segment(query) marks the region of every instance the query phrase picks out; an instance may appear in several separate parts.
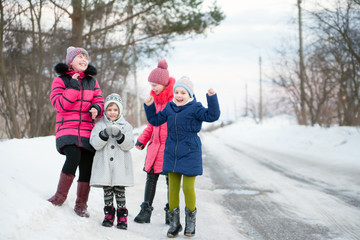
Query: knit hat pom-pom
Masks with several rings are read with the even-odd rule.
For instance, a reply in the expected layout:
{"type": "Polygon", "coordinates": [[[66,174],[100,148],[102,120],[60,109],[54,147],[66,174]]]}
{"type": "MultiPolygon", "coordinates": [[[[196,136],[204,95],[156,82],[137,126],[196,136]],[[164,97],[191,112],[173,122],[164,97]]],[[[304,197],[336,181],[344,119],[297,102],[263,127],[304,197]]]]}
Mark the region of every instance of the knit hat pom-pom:
{"type": "Polygon", "coordinates": [[[76,48],[72,46],[71,46],[67,48],[67,54],[68,54],[73,50],[76,48]]]}
{"type": "Polygon", "coordinates": [[[158,62],[158,68],[167,69],[168,67],[168,65],[165,59],[161,60],[158,62]]]}

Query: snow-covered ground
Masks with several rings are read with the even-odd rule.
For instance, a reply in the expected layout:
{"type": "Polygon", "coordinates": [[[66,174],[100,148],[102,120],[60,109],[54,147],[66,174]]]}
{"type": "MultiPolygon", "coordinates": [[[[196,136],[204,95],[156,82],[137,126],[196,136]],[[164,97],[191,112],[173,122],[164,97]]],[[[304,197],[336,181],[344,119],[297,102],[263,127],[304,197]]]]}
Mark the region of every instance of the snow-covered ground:
{"type": "MultiPolygon", "coordinates": [[[[71,188],[68,198],[63,206],[55,207],[46,201],[56,190],[59,174],[65,158],[56,152],[54,136],[29,139],[15,139],[0,141],[0,239],[114,239],[126,238],[131,239],[167,239],[166,234],[168,226],[164,224],[164,213],[163,209],[166,202],[166,186],[164,177],[160,177],[154,204],[153,216],[150,224],[137,224],[133,220],[139,210],[143,197],[143,193],[146,174],[142,170],[146,151],[132,150],[135,175],[135,186],[126,189],[126,198],[129,211],[128,231],[111,228],[105,228],[100,225],[103,219],[103,194],[102,189],[92,188],[88,204],[91,218],[80,218],[74,213],[73,208],[76,196],[76,182],[71,188]]],[[[231,125],[218,129],[211,133],[202,133],[204,149],[223,150],[222,146],[215,145],[214,136],[225,144],[236,147],[237,143],[247,147],[249,153],[264,155],[278,153],[284,156],[297,156],[297,158],[277,158],[278,164],[282,166],[297,169],[297,173],[309,178],[316,166],[323,166],[359,176],[360,170],[360,129],[353,127],[334,127],[327,129],[316,127],[297,126],[291,118],[283,117],[277,117],[272,119],[265,120],[262,125],[256,125],[252,119],[241,119],[231,125]],[[296,159],[307,160],[306,164],[297,162],[296,159]]],[[[196,183],[198,213],[196,239],[250,239],[239,226],[242,221],[235,216],[229,216],[229,211],[220,205],[224,197],[224,192],[215,188],[209,172],[205,171],[203,176],[197,178],[196,183]]],[[[360,194],[360,179],[351,182],[347,179],[340,179],[335,176],[329,176],[327,170],[316,172],[316,179],[317,183],[332,185],[339,189],[347,189],[358,198],[360,194]]],[[[231,158],[227,158],[227,153],[220,153],[224,158],[224,165],[231,164],[233,169],[248,169],[244,173],[244,178],[250,178],[246,173],[256,174],[257,170],[250,162],[244,167],[242,162],[231,162],[231,158]]],[[[306,201],[301,208],[308,210],[300,212],[292,210],[298,214],[304,214],[303,219],[310,216],[316,221],[315,207],[306,201]]],[[[296,201],[296,191],[287,191],[287,195],[273,195],[275,200],[285,205],[287,201],[296,201]]],[[[181,221],[184,225],[184,201],[181,197],[181,221]]],[[[357,224],[358,217],[351,215],[350,211],[346,218],[353,218],[352,224],[357,224]]],[[[142,129],[136,129],[134,133],[139,134],[142,129]]],[[[281,187],[287,187],[286,183],[282,182],[281,187]]],[[[182,232],[178,238],[184,239],[182,232]]],[[[206,151],[203,156],[206,160],[206,151]]],[[[261,184],[255,187],[261,188],[261,184]]]]}

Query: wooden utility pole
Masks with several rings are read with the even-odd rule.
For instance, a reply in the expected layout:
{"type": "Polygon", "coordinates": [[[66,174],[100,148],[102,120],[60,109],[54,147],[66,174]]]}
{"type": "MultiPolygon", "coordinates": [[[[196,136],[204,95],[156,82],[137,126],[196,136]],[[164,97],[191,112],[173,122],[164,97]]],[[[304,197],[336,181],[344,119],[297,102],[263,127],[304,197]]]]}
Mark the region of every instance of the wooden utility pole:
{"type": "Polygon", "coordinates": [[[263,116],[263,112],[262,95],[262,64],[261,55],[259,58],[259,86],[260,84],[259,91],[259,122],[262,123],[263,116]]]}
{"type": "Polygon", "coordinates": [[[299,34],[299,51],[300,79],[300,115],[301,113],[300,122],[298,122],[302,125],[306,125],[307,119],[306,120],[305,101],[305,89],[304,91],[305,72],[303,54],[303,50],[302,31],[302,11],[301,6],[302,0],[297,0],[298,10],[298,14],[299,34]]]}

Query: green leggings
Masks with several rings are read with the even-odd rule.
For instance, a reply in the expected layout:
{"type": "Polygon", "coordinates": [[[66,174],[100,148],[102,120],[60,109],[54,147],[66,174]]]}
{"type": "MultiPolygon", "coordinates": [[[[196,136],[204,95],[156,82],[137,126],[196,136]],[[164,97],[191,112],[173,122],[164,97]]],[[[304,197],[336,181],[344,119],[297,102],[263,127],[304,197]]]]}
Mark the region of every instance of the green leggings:
{"type": "Polygon", "coordinates": [[[176,173],[170,172],[172,173],[168,173],[169,187],[169,209],[171,213],[175,208],[179,207],[180,198],[179,195],[181,184],[181,178],[183,175],[183,189],[186,207],[192,212],[196,209],[196,204],[195,185],[194,187],[196,177],[191,177],[176,173]]]}

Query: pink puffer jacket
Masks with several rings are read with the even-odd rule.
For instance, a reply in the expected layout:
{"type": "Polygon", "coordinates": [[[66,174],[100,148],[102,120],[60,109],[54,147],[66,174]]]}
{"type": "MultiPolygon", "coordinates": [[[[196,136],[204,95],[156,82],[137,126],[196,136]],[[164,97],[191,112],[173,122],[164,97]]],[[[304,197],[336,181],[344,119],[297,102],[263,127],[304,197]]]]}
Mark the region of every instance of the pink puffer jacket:
{"type": "MultiPolygon", "coordinates": [[[[165,123],[156,127],[150,124],[148,124],[146,128],[140,136],[139,135],[138,141],[142,143],[145,147],[148,143],[147,152],[147,157],[146,155],[144,170],[149,173],[153,169],[155,173],[161,173],[162,171],[164,152],[165,144],[167,136],[167,124],[165,123]]],[[[173,100],[173,87],[175,83],[175,79],[170,76],[168,86],[157,96],[151,89],[150,95],[154,97],[155,107],[156,105],[156,111],[158,112],[164,109],[167,103],[173,100]]]]}
{"type": "Polygon", "coordinates": [[[98,110],[98,119],[103,115],[104,101],[100,87],[96,79],[92,77],[97,73],[96,69],[93,66],[89,65],[86,71],[80,75],[80,91],[75,89],[69,88],[70,84],[70,80],[75,72],[69,70],[66,64],[60,63],[55,66],[55,71],[60,75],[53,79],[51,90],[50,99],[53,106],[57,112],[56,117],[56,124],[55,128],[56,134],[56,146],[58,151],[62,154],[64,154],[63,147],[67,145],[75,145],[94,152],[94,148],[90,145],[89,140],[91,132],[94,126],[94,122],[89,114],[89,110],[94,107],[98,110]]]}

